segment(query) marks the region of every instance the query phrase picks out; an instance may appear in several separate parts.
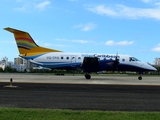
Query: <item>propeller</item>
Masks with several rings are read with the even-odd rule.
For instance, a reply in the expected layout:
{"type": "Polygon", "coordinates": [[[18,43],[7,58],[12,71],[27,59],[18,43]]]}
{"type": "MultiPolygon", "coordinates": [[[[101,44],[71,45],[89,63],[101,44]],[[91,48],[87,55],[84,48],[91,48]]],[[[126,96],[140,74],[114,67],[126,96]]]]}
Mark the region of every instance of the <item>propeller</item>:
{"type": "Polygon", "coordinates": [[[115,59],[114,64],[113,62],[114,68],[113,72],[116,70],[118,70],[119,59],[118,58],[118,54],[117,52],[115,59]]]}

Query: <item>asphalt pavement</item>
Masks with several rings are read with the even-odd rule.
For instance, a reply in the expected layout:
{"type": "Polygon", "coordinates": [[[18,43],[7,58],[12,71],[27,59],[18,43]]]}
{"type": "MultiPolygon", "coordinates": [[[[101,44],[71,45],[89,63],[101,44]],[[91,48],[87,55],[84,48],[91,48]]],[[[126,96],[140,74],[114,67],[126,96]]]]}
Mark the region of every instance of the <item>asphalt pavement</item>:
{"type": "Polygon", "coordinates": [[[13,85],[18,87],[3,87],[9,84],[7,83],[2,83],[4,82],[0,83],[0,107],[21,108],[42,108],[59,109],[82,110],[96,110],[119,111],[160,111],[160,86],[134,85],[101,85],[81,84],[57,84],[53,83],[51,84],[44,83],[46,84],[38,83],[16,83],[13,85]]]}

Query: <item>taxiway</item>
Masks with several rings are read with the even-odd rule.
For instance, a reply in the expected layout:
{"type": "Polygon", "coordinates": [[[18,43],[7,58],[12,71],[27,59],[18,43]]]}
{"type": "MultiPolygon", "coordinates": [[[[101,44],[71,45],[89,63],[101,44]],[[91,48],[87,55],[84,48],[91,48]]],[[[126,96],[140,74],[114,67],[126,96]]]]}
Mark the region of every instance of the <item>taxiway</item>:
{"type": "Polygon", "coordinates": [[[12,73],[13,74],[7,73],[1,73],[0,76],[0,82],[9,82],[12,77],[14,83],[49,83],[66,84],[95,84],[120,85],[154,85],[159,86],[160,84],[160,76],[152,76],[154,75],[148,76],[143,76],[143,80],[139,80],[137,79],[138,75],[137,76],[135,75],[93,75],[91,79],[88,80],[83,77],[85,76],[81,75],[77,76],[78,75],[65,75],[63,76],[47,74],[34,74],[12,73]]]}

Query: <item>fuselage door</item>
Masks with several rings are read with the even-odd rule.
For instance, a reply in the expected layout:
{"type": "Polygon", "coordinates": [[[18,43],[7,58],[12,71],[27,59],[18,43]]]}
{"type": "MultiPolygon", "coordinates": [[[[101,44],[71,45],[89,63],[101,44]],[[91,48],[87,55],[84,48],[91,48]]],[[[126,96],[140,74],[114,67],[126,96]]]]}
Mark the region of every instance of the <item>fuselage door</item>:
{"type": "Polygon", "coordinates": [[[76,64],[75,65],[76,61],[76,56],[71,56],[71,62],[72,66],[75,66],[76,64]]]}

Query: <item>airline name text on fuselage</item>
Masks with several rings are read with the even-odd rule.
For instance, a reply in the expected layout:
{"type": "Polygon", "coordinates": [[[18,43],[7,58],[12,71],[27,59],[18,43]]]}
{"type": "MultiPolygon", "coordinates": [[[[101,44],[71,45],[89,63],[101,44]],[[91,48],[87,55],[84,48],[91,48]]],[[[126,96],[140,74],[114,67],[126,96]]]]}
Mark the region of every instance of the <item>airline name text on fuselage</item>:
{"type": "Polygon", "coordinates": [[[92,54],[94,55],[90,54],[82,54],[83,57],[96,57],[101,58],[99,57],[108,58],[117,58],[115,57],[120,58],[120,56],[113,55],[103,54],[92,54]]]}

